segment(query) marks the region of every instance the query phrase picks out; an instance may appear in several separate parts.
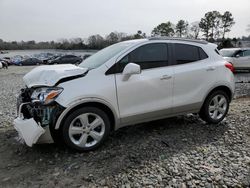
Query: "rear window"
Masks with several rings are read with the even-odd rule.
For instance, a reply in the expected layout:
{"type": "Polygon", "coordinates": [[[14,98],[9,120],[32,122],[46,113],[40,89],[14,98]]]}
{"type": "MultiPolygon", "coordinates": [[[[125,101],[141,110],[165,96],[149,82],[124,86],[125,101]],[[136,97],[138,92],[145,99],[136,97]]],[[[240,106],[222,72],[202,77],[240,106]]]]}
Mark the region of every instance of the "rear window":
{"type": "Polygon", "coordinates": [[[194,62],[208,58],[207,54],[206,54],[202,48],[196,46],[184,44],[175,44],[175,51],[176,63],[179,64],[184,64],[194,62]]]}

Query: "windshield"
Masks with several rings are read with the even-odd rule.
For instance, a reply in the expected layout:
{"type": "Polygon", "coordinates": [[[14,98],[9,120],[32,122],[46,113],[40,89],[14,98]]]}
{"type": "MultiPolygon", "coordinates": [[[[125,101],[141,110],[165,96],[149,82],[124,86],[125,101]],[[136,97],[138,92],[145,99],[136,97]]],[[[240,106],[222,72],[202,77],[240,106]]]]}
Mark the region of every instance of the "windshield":
{"type": "Polygon", "coordinates": [[[123,43],[118,43],[103,49],[104,50],[102,50],[91,56],[82,62],[79,66],[84,68],[93,69],[94,69],[100,66],[106,62],[110,59],[115,55],[122,51],[128,47],[133,43],[129,42],[121,42],[123,43]]]}
{"type": "Polygon", "coordinates": [[[238,50],[220,50],[221,55],[224,57],[233,57],[234,55],[237,51],[238,50]]]}

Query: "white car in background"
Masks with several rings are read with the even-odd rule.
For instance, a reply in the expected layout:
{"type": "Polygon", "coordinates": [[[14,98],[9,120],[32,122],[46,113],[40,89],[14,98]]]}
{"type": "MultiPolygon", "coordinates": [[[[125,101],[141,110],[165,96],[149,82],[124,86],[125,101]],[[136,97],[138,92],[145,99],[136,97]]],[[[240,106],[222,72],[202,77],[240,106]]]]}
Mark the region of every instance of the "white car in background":
{"type": "Polygon", "coordinates": [[[223,57],[229,62],[233,64],[235,69],[238,70],[250,70],[250,48],[230,48],[226,49],[221,49],[220,52],[223,57]]]}
{"type": "Polygon", "coordinates": [[[112,45],[98,52],[84,61],[78,66],[66,64],[62,65],[41,66],[34,69],[23,77],[26,87],[22,90],[18,100],[19,116],[14,122],[15,128],[29,147],[38,142],[49,142],[54,141],[62,143],[71,148],[81,151],[86,151],[95,149],[102,144],[111,132],[125,126],[190,113],[198,113],[203,120],[212,124],[216,124],[222,121],[228,112],[229,104],[233,97],[235,85],[234,81],[233,66],[221,57],[217,50],[217,46],[205,41],[169,38],[152,38],[146,39],[126,41],[112,45]]]}

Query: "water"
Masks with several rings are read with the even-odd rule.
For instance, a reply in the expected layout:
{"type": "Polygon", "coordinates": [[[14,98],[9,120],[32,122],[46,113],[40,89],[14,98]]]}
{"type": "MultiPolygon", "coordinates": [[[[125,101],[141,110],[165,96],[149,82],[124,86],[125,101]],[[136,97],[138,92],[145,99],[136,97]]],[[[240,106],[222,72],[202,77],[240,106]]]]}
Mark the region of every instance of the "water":
{"type": "Polygon", "coordinates": [[[33,56],[37,54],[45,53],[60,54],[70,54],[78,56],[83,56],[87,54],[93,54],[97,52],[96,50],[65,50],[47,49],[42,49],[40,50],[7,50],[8,53],[4,54],[0,54],[0,58],[7,57],[13,57],[17,55],[26,56],[33,56]]]}

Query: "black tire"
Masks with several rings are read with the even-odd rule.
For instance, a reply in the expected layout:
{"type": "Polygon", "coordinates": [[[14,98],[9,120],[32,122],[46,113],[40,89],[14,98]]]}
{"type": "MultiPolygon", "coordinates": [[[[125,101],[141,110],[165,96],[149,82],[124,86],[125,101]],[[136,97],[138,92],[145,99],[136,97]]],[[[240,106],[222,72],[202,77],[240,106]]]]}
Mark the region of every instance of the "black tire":
{"type": "Polygon", "coordinates": [[[221,90],[217,90],[210,94],[206,99],[199,113],[200,118],[208,123],[213,124],[217,124],[219,123],[224,119],[228,112],[229,108],[229,97],[225,92],[221,90]],[[209,112],[209,106],[214,98],[217,96],[224,96],[226,100],[227,108],[226,106],[225,112],[220,118],[216,119],[212,118],[209,112]]]}
{"type": "Polygon", "coordinates": [[[71,113],[65,120],[62,126],[61,133],[62,138],[65,144],[70,148],[81,152],[85,151],[89,151],[97,149],[97,148],[103,144],[103,143],[107,138],[110,132],[110,121],[106,113],[100,109],[99,109],[95,107],[84,107],[79,109],[78,109],[71,113]],[[72,141],[72,136],[70,139],[69,131],[72,121],[74,121],[79,115],[86,114],[95,114],[101,118],[103,120],[104,124],[104,132],[102,137],[95,145],[87,147],[80,147],[77,145],[72,141]]]}

